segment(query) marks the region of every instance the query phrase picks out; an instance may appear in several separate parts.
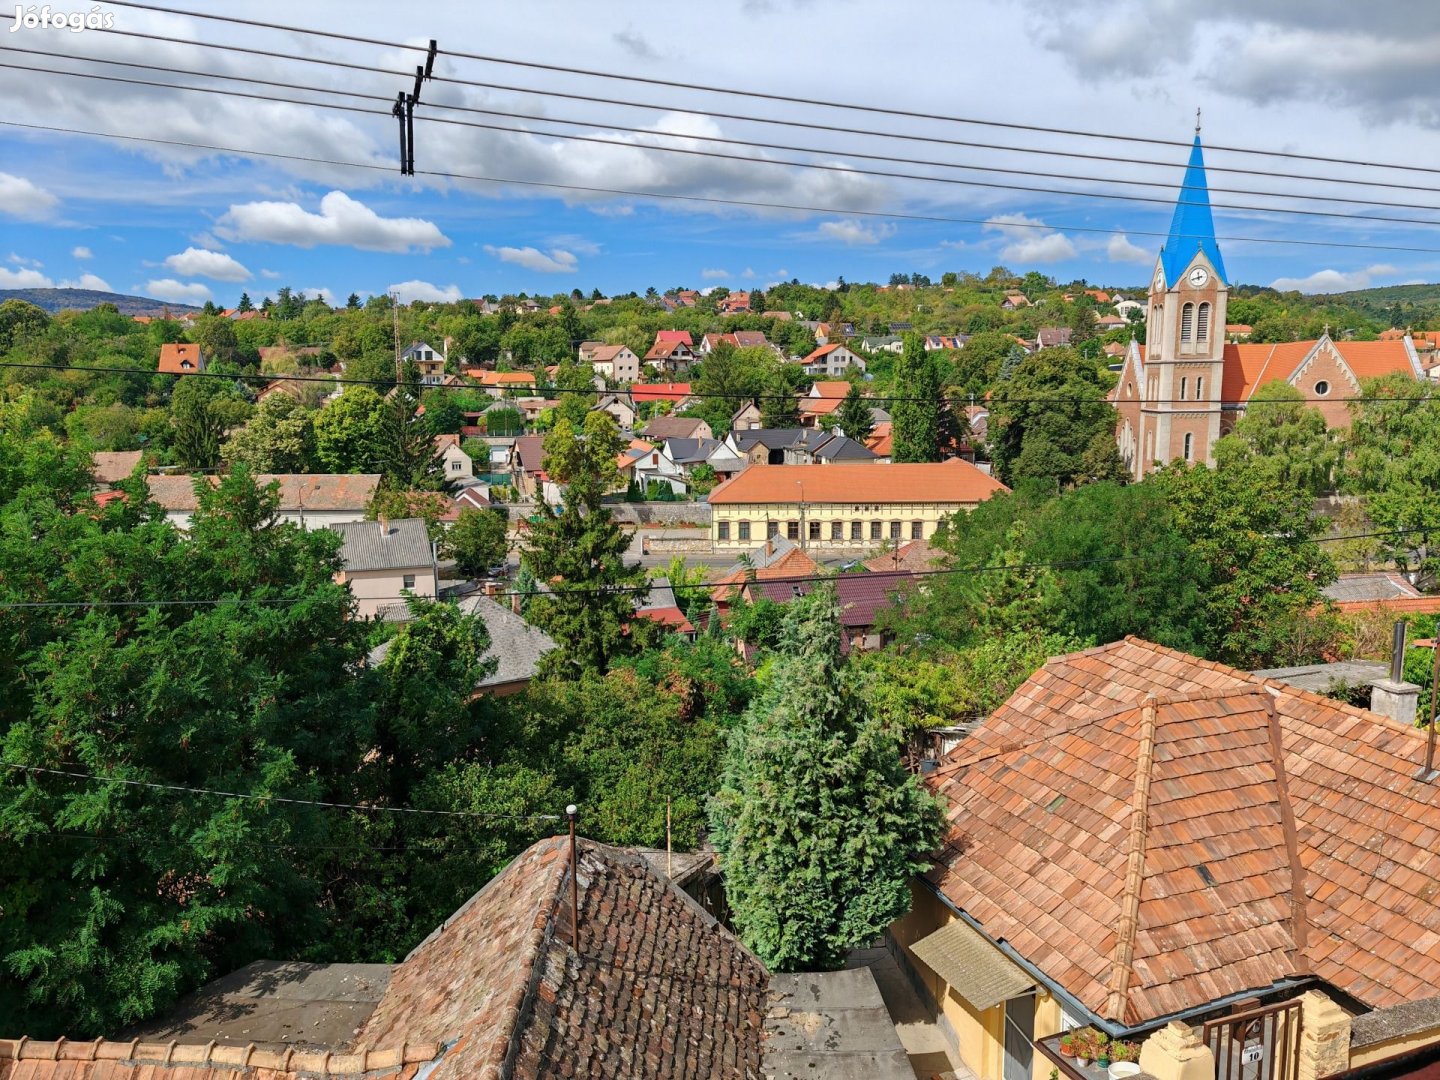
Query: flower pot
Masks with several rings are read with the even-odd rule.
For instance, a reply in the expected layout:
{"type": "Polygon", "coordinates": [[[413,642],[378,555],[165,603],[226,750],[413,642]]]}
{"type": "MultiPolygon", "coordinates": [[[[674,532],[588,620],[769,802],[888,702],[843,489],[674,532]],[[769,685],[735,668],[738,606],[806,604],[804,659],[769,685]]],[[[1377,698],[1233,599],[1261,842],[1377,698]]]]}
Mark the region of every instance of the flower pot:
{"type": "Polygon", "coordinates": [[[1111,1064],[1109,1057],[1103,1055],[1096,1058],[1096,1063],[1100,1068],[1108,1070],[1111,1064]]]}
{"type": "Polygon", "coordinates": [[[1088,1067],[1090,1063],[1090,1059],[1080,1056],[1078,1056],[1074,1059],[1078,1068],[1084,1069],[1088,1067]]]}
{"type": "Polygon", "coordinates": [[[1116,1061],[1109,1065],[1108,1070],[1109,1080],[1129,1080],[1139,1074],[1141,1070],[1138,1063],[1127,1061],[1116,1061]]]}

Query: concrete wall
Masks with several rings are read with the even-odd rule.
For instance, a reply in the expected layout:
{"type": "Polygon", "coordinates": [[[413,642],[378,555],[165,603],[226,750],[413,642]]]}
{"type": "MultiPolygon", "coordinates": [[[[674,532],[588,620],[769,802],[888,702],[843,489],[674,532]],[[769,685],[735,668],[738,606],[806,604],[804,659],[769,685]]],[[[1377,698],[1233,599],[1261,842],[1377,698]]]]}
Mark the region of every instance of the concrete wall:
{"type": "Polygon", "coordinates": [[[707,502],[683,502],[669,503],[661,502],[633,503],[617,502],[607,504],[617,522],[635,525],[696,524],[710,526],[713,511],[707,502]]]}
{"type": "Polygon", "coordinates": [[[438,584],[434,566],[427,566],[397,570],[354,572],[344,571],[336,576],[340,584],[348,584],[357,601],[357,617],[372,618],[382,606],[402,603],[404,591],[403,578],[405,574],[413,574],[416,582],[410,592],[417,596],[433,599],[438,593],[438,584]]]}

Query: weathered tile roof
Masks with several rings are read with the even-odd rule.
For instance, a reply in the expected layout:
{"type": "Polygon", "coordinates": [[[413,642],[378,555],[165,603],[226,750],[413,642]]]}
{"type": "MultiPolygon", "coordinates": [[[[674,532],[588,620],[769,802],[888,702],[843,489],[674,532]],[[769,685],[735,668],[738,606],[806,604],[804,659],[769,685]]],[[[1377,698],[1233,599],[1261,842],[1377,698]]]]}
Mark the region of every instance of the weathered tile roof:
{"type": "Polygon", "coordinates": [[[1325,596],[1338,603],[1372,603],[1404,598],[1415,598],[1422,595],[1405,577],[1392,571],[1377,571],[1373,572],[1340,574],[1336,581],[1322,590],[1325,596]]]}
{"type": "Polygon", "coordinates": [[[711,429],[703,419],[692,417],[662,416],[653,418],[639,431],[644,437],[652,439],[662,439],[677,438],[694,439],[705,436],[711,429]]]}
{"type": "Polygon", "coordinates": [[[547,1080],[563,1076],[735,1078],[759,1077],[768,973],[761,963],[681,891],[662,879],[640,856],[582,841],[578,943],[572,939],[567,843],[559,837],[533,845],[412,952],[393,977],[384,999],[359,1034],[357,1044],[459,1039],[431,1074],[431,1080],[547,1080]]]}
{"type": "Polygon", "coordinates": [[[864,561],[863,565],[869,570],[878,572],[895,570],[916,571],[932,571],[936,569],[936,561],[941,557],[942,553],[932,548],[926,540],[914,540],[902,544],[893,550],[873,557],[864,561]]]}
{"type": "Polygon", "coordinates": [[[715,488],[707,499],[713,505],[758,503],[913,504],[974,505],[1006,487],[964,460],[953,459],[943,463],[909,464],[838,464],[822,466],[800,465],[753,465],[715,488]]]}
{"type": "Polygon", "coordinates": [[[931,783],[949,799],[950,834],[931,879],[947,897],[1099,1016],[1131,1026],[1294,976],[1314,975],[1375,1008],[1423,997],[1440,979],[1440,803],[1435,786],[1416,781],[1424,735],[1364,710],[1128,637],[1113,645],[1052,659],[949,756],[931,783]]]}
{"type": "Polygon", "coordinates": [[[113,484],[127,478],[142,459],[143,452],[138,450],[125,452],[97,452],[92,455],[93,464],[92,476],[98,483],[113,484]]]}
{"type": "Polygon", "coordinates": [[[734,564],[712,581],[711,597],[716,603],[729,600],[736,585],[742,585],[748,580],[761,580],[786,577],[802,577],[813,575],[818,569],[818,564],[793,541],[778,537],[768,541],[747,556],[747,561],[734,564]]]}
{"type": "Polygon", "coordinates": [[[386,522],[368,521],[332,524],[328,526],[342,536],[341,557],[347,571],[356,572],[393,569],[407,569],[432,566],[434,562],[433,550],[425,524],[421,519],[400,519],[386,522]]]}
{"type": "MultiPolygon", "coordinates": [[[[363,510],[372,501],[380,479],[380,474],[256,474],[253,480],[263,489],[273,481],[280,485],[280,511],[298,511],[363,510]]],[[[196,476],[190,474],[150,475],[147,480],[152,500],[168,511],[193,511],[199,507],[194,487],[196,476]]],[[[218,477],[204,475],[203,480],[213,485],[218,484],[218,477]]]]}
{"type": "Polygon", "coordinates": [[[352,1053],[261,1050],[251,1046],[231,1046],[99,1040],[88,1042],[36,1042],[24,1039],[0,1040],[0,1080],[293,1080],[323,1080],[327,1077],[350,1077],[359,1080],[415,1080],[422,1068],[446,1053],[442,1044],[413,1042],[386,1049],[367,1049],[352,1053]]]}

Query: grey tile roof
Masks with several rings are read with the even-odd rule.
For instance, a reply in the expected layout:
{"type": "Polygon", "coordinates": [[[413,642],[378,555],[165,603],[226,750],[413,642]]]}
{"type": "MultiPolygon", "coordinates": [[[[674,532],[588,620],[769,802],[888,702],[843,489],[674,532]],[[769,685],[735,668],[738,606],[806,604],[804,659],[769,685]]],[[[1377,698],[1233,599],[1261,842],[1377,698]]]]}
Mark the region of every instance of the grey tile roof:
{"type": "MultiPolygon", "coordinates": [[[[488,631],[491,643],[485,655],[498,660],[495,672],[475,685],[477,689],[529,681],[535,676],[540,660],[557,645],[554,640],[503,605],[483,594],[478,593],[462,599],[457,606],[464,612],[479,616],[488,631]]],[[[388,653],[390,642],[386,640],[368,654],[368,663],[373,667],[378,666],[388,653]]]]}
{"type": "Polygon", "coordinates": [[[837,436],[816,449],[814,452],[816,459],[828,461],[849,461],[854,462],[875,461],[876,455],[861,442],[841,436],[837,436]]]}
{"type": "Polygon", "coordinates": [[[1336,602],[1368,602],[1417,597],[1422,594],[1405,579],[1395,572],[1376,572],[1343,574],[1333,583],[1322,590],[1325,596],[1336,602]]]}
{"type": "Polygon", "coordinates": [[[477,594],[460,601],[461,609],[479,616],[486,625],[491,641],[487,655],[498,659],[496,672],[476,685],[482,688],[533,679],[541,659],[557,646],[554,640],[507,607],[488,596],[477,594]]]}
{"type": "Polygon", "coordinates": [[[719,440],[699,438],[669,438],[665,440],[666,448],[672,459],[679,464],[686,464],[706,461],[711,456],[721,447],[719,440]]]}
{"type": "Polygon", "coordinates": [[[433,550],[424,522],[419,519],[400,519],[387,522],[367,521],[331,525],[343,538],[341,556],[347,570],[356,572],[377,570],[431,567],[434,562],[433,550]]]}

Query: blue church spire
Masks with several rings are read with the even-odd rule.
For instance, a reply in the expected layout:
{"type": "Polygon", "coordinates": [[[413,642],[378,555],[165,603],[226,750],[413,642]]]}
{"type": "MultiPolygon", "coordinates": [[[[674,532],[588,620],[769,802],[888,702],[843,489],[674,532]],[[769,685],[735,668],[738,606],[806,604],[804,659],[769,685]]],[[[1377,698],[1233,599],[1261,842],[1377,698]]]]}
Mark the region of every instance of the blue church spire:
{"type": "Polygon", "coordinates": [[[1215,235],[1198,124],[1197,129],[1181,190],[1161,257],[1168,287],[1173,286],[1198,251],[1203,251],[1213,266],[1221,281],[1228,281],[1215,235]]]}

